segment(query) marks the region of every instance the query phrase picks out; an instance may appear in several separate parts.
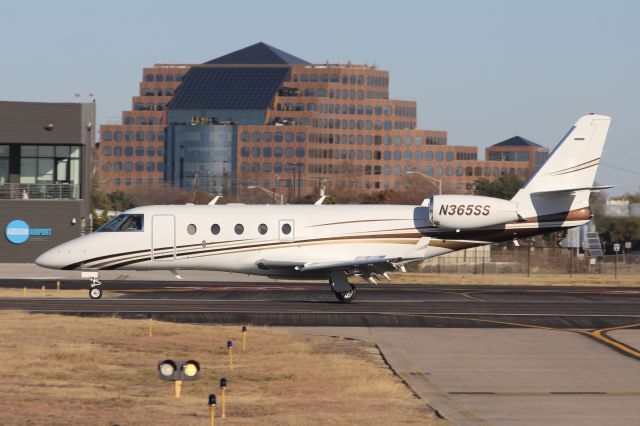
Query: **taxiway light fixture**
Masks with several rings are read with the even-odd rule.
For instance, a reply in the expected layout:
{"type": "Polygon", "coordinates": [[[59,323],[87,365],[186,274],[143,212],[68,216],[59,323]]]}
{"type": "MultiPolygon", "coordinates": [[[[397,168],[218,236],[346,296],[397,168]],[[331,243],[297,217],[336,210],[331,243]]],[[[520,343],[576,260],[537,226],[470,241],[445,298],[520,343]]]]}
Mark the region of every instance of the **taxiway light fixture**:
{"type": "Polygon", "coordinates": [[[221,417],[224,418],[226,417],[226,412],[225,393],[227,385],[227,381],[226,378],[221,378],[220,382],[221,398],[221,402],[222,408],[221,417]]]}
{"type": "Polygon", "coordinates": [[[229,365],[230,369],[233,369],[233,342],[232,340],[228,340],[227,343],[228,355],[229,361],[229,365]]]}
{"type": "Polygon", "coordinates": [[[246,350],[246,344],[247,328],[248,327],[244,326],[242,328],[242,349],[243,351],[246,350]]]}
{"type": "Polygon", "coordinates": [[[215,414],[216,402],[216,398],[215,394],[209,394],[208,401],[208,405],[210,408],[210,424],[211,426],[215,426],[215,414]]]}

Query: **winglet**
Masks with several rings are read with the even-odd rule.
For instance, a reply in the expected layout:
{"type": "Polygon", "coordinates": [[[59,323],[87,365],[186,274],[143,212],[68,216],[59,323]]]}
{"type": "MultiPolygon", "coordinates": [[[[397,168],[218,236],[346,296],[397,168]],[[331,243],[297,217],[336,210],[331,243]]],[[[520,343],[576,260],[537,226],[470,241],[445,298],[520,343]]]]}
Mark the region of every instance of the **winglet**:
{"type": "Polygon", "coordinates": [[[327,197],[326,195],[323,195],[313,204],[318,205],[322,205],[322,204],[327,197]]]}

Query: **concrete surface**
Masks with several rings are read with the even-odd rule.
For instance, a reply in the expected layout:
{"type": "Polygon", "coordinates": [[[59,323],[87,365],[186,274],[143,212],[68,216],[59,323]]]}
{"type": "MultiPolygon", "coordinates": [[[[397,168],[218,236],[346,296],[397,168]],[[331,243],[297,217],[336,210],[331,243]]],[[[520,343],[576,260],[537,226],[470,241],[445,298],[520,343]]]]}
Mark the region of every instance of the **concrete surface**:
{"type": "MultiPolygon", "coordinates": [[[[497,425],[640,425],[640,363],[635,359],[623,355],[585,336],[571,332],[538,329],[465,329],[311,327],[295,327],[288,330],[306,334],[341,336],[366,340],[376,343],[391,366],[415,391],[446,418],[458,425],[490,424],[497,425]]],[[[640,330],[615,331],[629,342],[640,340],[640,330]]]]}
{"type": "Polygon", "coordinates": [[[609,336],[630,347],[636,350],[636,351],[640,351],[640,330],[634,330],[622,329],[620,330],[615,330],[608,333],[608,337],[609,336]]]}
{"type": "MultiPolygon", "coordinates": [[[[0,278],[35,279],[71,279],[76,280],[81,279],[81,271],[54,270],[40,267],[31,263],[0,263],[0,278]]],[[[185,281],[201,281],[205,282],[212,281],[246,282],[271,282],[272,280],[266,277],[251,275],[222,272],[212,271],[179,271],[179,273],[185,281]]],[[[118,271],[100,270],[100,280],[130,280],[153,281],[181,281],[168,271],[130,271],[124,270],[118,271]]]]}

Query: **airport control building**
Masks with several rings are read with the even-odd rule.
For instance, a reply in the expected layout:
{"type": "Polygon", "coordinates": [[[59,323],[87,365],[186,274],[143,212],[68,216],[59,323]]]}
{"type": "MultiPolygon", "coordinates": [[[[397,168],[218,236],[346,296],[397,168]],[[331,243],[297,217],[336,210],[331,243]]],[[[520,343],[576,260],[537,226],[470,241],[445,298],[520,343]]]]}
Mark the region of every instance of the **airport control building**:
{"type": "Polygon", "coordinates": [[[46,250],[90,231],[91,227],[91,190],[92,162],[95,139],[95,103],[49,103],[0,101],[0,227],[2,234],[0,241],[0,262],[31,262],[46,250]]]}
{"type": "MultiPolygon", "coordinates": [[[[132,109],[122,113],[121,123],[102,125],[100,131],[100,186],[107,191],[124,190],[167,183],[186,189],[196,186],[210,193],[242,197],[249,186],[259,186],[284,195],[289,200],[314,193],[321,187],[334,191],[342,189],[369,191],[384,189],[404,189],[407,184],[407,172],[418,172],[434,183],[441,183],[443,192],[468,193],[473,190],[475,181],[482,177],[493,179],[503,174],[514,174],[525,178],[540,165],[548,153],[547,149],[518,137],[487,149],[486,160],[478,160],[478,147],[447,145],[447,131],[419,129],[416,101],[391,99],[389,91],[390,73],[373,65],[339,64],[315,64],[263,43],[258,43],[201,64],[191,65],[160,64],[144,70],[139,92],[132,100],[132,109]]],[[[429,189],[435,194],[438,186],[434,184],[429,189]]]]}

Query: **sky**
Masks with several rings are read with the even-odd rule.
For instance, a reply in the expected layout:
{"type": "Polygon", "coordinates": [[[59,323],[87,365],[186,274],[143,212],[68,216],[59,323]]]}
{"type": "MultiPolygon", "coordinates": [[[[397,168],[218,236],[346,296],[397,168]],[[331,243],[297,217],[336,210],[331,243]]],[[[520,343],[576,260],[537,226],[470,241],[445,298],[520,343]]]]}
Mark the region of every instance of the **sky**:
{"type": "Polygon", "coordinates": [[[374,64],[390,72],[390,98],[417,100],[419,128],[448,131],[449,145],[477,145],[483,157],[484,148],[517,134],[551,149],[581,115],[592,112],[612,116],[612,124],[596,179],[599,184],[618,185],[609,195],[640,191],[640,116],[640,65],[640,1],[545,0],[528,1],[332,0],[313,1],[265,0],[204,1],[124,0],[97,1],[91,0],[24,0],[4,3],[0,15],[0,100],[59,102],[76,102],[75,92],[85,101],[93,93],[97,103],[97,123],[116,123],[123,109],[131,109],[131,97],[138,93],[143,68],[158,63],[200,63],[261,41],[313,63],[329,62],[374,64]]]}

